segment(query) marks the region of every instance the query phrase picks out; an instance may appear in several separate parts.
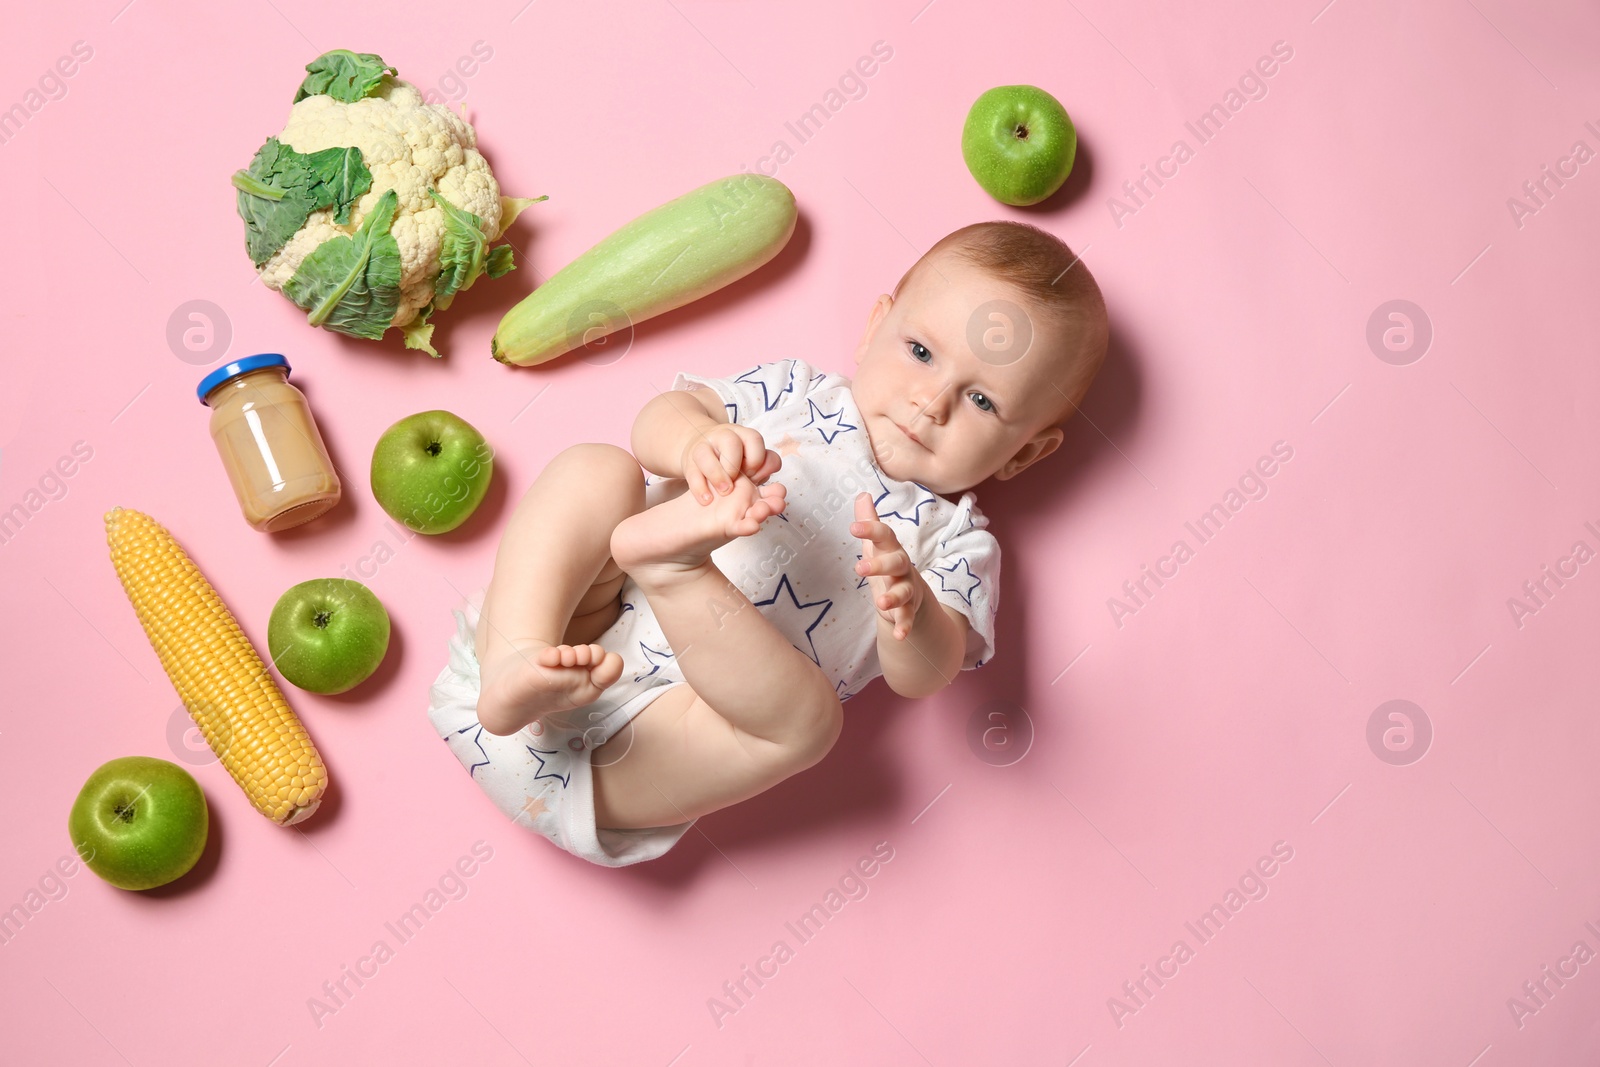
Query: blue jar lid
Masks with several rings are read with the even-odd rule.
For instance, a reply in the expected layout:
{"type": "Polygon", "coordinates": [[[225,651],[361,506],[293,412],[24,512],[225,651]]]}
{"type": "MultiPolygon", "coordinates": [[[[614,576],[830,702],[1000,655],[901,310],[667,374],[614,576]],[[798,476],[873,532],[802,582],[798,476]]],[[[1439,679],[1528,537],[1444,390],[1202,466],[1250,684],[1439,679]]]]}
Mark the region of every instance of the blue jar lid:
{"type": "Polygon", "coordinates": [[[209,373],[201,380],[197,388],[198,397],[203,404],[207,395],[217,387],[230,379],[246,373],[266,367],[282,366],[287,374],[290,370],[290,365],[283,355],[276,353],[254,354],[226,364],[209,373]]]}

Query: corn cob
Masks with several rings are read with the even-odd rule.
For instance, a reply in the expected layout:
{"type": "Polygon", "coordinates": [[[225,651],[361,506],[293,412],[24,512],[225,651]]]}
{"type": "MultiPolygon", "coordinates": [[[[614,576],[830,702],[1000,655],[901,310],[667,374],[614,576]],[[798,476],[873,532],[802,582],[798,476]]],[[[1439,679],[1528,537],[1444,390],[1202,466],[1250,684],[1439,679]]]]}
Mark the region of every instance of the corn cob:
{"type": "Polygon", "coordinates": [[[328,780],[324,765],[301,722],[289,707],[256,650],[206,578],[163,526],[139,511],[117,507],[104,516],[112,560],[124,588],[171,682],[213,751],[258,811],[282,826],[298,823],[316,811],[328,780]]]}

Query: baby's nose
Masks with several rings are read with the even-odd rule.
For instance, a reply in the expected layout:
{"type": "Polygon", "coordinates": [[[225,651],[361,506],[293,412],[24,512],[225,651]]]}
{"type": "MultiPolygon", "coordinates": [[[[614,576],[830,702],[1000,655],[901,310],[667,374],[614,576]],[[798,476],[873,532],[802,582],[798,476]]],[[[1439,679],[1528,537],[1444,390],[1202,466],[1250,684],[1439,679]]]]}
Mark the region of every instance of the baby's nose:
{"type": "Polygon", "coordinates": [[[915,401],[919,413],[936,421],[941,421],[947,413],[949,403],[948,398],[950,391],[947,387],[930,397],[915,401]]]}

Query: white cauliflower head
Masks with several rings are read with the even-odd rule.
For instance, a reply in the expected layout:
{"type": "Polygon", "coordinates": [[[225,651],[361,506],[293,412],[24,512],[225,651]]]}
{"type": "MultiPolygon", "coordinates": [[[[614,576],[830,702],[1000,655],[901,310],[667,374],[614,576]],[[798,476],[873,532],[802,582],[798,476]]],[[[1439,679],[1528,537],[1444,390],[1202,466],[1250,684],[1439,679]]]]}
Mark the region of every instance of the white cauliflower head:
{"type": "Polygon", "coordinates": [[[394,77],[379,57],[338,51],[314,60],[282,132],[262,147],[250,169],[234,176],[250,249],[263,282],[307,309],[311,322],[359,336],[379,337],[390,325],[404,329],[407,345],[433,352],[427,319],[484,272],[496,277],[512,268],[510,246],[489,247],[530,200],[502,199],[497,181],[477,148],[474,127],[444,106],[425,103],[415,87],[394,77]],[[386,235],[363,225],[375,211],[389,216],[386,235]]]}

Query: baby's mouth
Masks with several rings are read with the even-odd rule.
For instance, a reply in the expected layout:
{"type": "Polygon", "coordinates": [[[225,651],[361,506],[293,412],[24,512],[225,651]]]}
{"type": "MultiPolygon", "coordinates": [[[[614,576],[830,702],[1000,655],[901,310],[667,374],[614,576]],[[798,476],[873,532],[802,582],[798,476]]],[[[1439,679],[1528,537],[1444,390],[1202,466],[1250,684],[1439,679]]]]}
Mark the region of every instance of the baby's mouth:
{"type": "Polygon", "coordinates": [[[905,437],[915,445],[920,448],[926,449],[926,447],[909,429],[890,419],[892,425],[905,437]]]}

